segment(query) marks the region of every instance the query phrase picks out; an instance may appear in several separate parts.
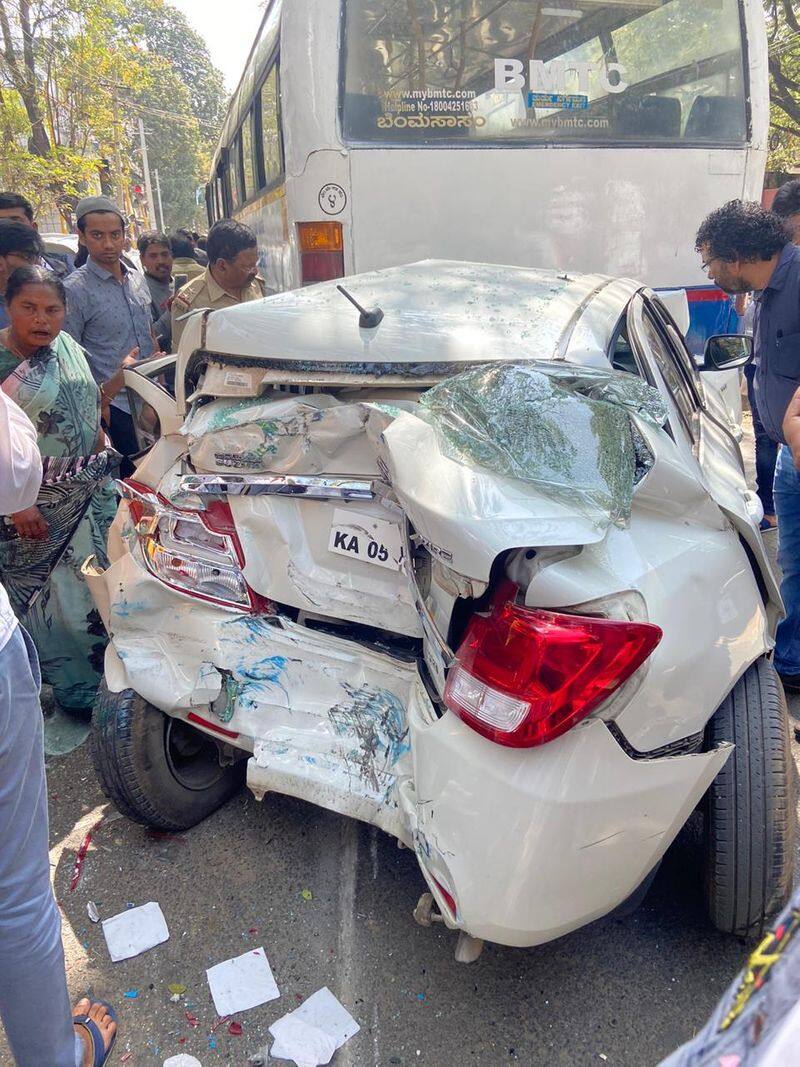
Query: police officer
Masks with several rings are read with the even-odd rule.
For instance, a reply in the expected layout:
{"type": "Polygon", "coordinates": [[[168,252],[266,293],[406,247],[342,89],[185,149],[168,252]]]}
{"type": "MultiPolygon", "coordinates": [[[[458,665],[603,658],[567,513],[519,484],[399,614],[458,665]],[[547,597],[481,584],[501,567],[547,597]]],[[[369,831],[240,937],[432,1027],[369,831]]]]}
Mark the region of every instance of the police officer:
{"type": "Polygon", "coordinates": [[[795,468],[782,425],[790,402],[800,383],[800,248],[792,243],[791,235],[782,218],[757,204],[733,200],[710,214],[701,225],[695,242],[711,281],[729,294],[756,292],[753,329],[756,401],[765,432],[780,446],[775,470],[774,497],[779,533],[779,562],[782,572],[781,591],[787,613],[776,633],[775,665],[787,690],[800,691],[800,472],[795,468]]]}
{"type": "Polygon", "coordinates": [[[232,220],[221,220],[214,224],[208,234],[207,249],[209,264],[200,276],[188,282],[175,297],[172,307],[172,349],[176,352],[186,321],[180,317],[195,309],[209,308],[214,310],[261,298],[271,292],[257,273],[257,244],[255,234],[247,227],[232,220]]]}

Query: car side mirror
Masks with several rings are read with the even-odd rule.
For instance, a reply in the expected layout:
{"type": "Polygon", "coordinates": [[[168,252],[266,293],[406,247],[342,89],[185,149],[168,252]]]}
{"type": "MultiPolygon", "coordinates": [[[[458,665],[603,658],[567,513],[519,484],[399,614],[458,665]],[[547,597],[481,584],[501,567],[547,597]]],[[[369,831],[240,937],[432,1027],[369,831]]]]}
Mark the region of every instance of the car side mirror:
{"type": "Polygon", "coordinates": [[[709,338],[706,343],[702,370],[726,370],[741,367],[748,363],[752,357],[753,349],[753,342],[751,336],[741,335],[716,335],[709,338]]]}

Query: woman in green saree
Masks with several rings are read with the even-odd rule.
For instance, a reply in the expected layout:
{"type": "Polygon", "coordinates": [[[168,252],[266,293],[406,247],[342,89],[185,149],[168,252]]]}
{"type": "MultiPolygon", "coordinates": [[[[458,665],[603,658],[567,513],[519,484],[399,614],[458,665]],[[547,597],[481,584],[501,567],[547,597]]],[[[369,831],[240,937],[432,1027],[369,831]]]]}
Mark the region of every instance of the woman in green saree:
{"type": "MultiPolygon", "coordinates": [[[[39,267],[23,267],[11,274],[5,293],[10,325],[0,332],[0,387],[24,410],[36,428],[41,456],[75,461],[104,452],[106,444],[101,425],[101,393],[92,376],[82,347],[61,329],[66,311],[65,289],[58,277],[39,267]]],[[[63,554],[21,619],[33,638],[41,663],[43,680],[52,685],[56,700],[65,713],[88,718],[103,669],[103,656],[107,638],[80,569],[86,557],[95,553],[101,561],[106,560],[106,536],[117,507],[111,480],[104,478],[96,486],[63,554]]],[[[5,518],[6,530],[12,523],[18,536],[0,538],[0,577],[5,571],[11,581],[19,580],[26,539],[42,541],[55,536],[55,512],[50,514],[51,529],[41,507],[35,506],[5,518]]],[[[106,383],[102,400],[106,403],[121,385],[121,381],[106,383]]]]}

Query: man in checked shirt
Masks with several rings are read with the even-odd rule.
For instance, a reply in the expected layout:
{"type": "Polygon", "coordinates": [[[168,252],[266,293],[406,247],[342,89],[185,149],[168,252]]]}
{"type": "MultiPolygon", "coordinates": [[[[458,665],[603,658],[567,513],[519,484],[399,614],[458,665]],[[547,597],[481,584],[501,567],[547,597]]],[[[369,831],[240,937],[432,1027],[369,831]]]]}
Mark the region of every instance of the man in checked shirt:
{"type": "MultiPolygon", "coordinates": [[[[153,331],[150,292],[143,274],[128,267],[122,257],[125,239],[126,221],[120,209],[108,197],[87,197],[77,204],[76,213],[80,244],[88,250],[88,261],[64,280],[67,296],[67,312],[64,328],[85,348],[91,369],[103,395],[104,385],[119,369],[129,354],[143,360],[160,350],[153,331]]],[[[123,476],[130,474],[134,468],[129,458],[139,452],[126,393],[122,390],[110,402],[107,430],[115,447],[125,458],[122,467],[123,476]]]]}

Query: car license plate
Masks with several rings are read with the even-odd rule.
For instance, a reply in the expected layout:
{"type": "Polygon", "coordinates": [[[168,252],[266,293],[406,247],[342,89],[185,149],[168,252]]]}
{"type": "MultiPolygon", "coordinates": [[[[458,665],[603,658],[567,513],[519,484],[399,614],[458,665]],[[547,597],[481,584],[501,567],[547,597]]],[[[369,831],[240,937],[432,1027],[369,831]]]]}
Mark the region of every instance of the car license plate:
{"type": "Polygon", "coordinates": [[[403,568],[403,541],[400,528],[397,524],[346,509],[336,509],[333,516],[328,547],[330,552],[400,572],[403,568]]]}

